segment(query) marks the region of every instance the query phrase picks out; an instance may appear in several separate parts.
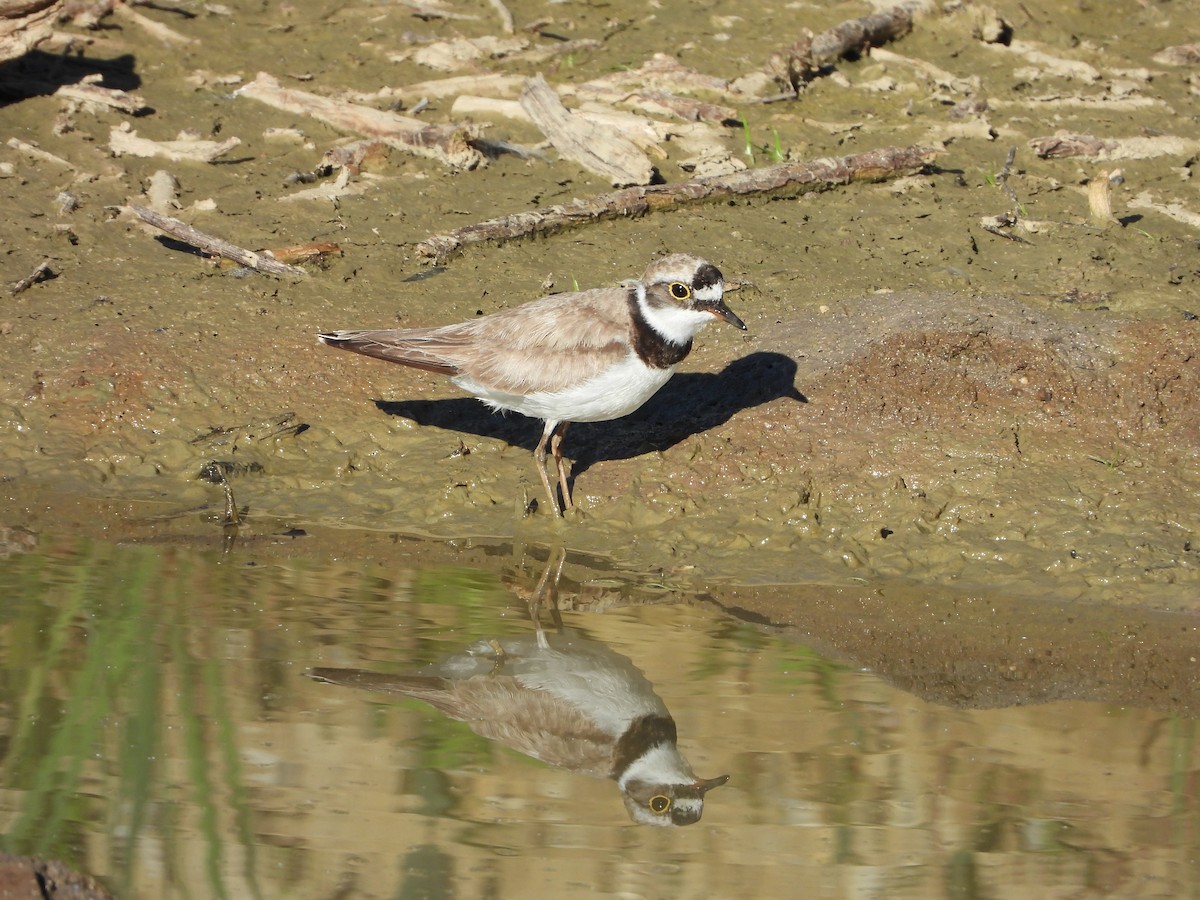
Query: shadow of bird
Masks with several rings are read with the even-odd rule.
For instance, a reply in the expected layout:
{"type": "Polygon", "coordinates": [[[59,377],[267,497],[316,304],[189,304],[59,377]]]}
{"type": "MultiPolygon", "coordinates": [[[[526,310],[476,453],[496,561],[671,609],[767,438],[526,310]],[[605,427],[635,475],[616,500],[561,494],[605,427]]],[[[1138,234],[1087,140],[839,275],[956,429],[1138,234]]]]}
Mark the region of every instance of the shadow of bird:
{"type": "MultiPolygon", "coordinates": [[[[789,357],[775,352],[757,352],[735,360],[719,373],[679,373],[637,411],[617,420],[595,423],[575,423],[564,439],[564,454],[574,459],[572,481],[597,462],[633,458],[650,452],[663,451],[695,435],[719,426],[739,412],[783,397],[804,403],[808,400],[793,384],[798,365],[789,357]]],[[[505,441],[511,445],[533,451],[542,433],[539,421],[517,414],[494,413],[474,398],[455,398],[434,400],[374,401],[381,411],[427,425],[505,441]]]]}

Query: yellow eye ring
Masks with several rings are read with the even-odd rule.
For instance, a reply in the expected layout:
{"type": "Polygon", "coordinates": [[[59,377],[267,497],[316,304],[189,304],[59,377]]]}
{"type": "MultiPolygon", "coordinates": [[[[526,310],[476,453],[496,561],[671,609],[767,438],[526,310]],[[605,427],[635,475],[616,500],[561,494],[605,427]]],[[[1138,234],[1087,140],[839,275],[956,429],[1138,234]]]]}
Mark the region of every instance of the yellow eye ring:
{"type": "Polygon", "coordinates": [[[669,289],[673,297],[679,300],[686,300],[690,298],[692,293],[691,288],[687,285],[681,282],[671,282],[669,289]]]}
{"type": "Polygon", "coordinates": [[[656,814],[662,814],[670,810],[671,802],[670,798],[664,795],[656,795],[649,800],[648,807],[656,814]]]}

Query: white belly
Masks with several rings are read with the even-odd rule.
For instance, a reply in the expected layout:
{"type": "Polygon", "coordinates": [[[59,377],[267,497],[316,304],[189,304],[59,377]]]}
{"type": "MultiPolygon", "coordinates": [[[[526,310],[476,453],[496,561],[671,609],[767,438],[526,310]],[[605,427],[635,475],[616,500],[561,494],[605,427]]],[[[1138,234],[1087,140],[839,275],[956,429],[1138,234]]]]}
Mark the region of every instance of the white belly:
{"type": "Polygon", "coordinates": [[[587,422],[606,421],[624,416],[639,408],[666,383],[674,372],[674,368],[664,369],[649,368],[631,353],[626,359],[588,381],[554,392],[540,392],[524,395],[493,391],[462,376],[453,380],[457,385],[495,408],[511,410],[536,418],[555,421],[587,422]]]}

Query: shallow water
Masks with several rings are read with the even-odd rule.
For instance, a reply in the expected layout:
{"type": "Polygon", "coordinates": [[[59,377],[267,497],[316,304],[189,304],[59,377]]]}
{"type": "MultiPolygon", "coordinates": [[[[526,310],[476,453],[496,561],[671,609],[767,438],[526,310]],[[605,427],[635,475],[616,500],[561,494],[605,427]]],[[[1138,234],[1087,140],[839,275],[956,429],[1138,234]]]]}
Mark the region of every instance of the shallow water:
{"type": "Polygon", "coordinates": [[[1074,701],[991,709],[952,708],[925,701],[872,674],[717,610],[662,588],[569,556],[558,596],[564,624],[578,642],[640,668],[678,725],[678,748],[700,777],[731,776],[708,794],[701,821],[678,829],[633,825],[613,782],[546,765],[487,740],[420,701],[313,681],[306,673],[315,666],[407,673],[490,638],[502,644],[534,634],[527,607],[549,555],[543,548],[478,552],[396,553],[404,562],[352,562],[295,548],[284,560],[248,544],[224,552],[170,544],[135,545],[14,533],[0,571],[0,709],[4,764],[0,812],[4,850],[58,858],[101,877],[122,897],[396,897],[620,895],[689,897],[794,896],[800,883],[810,897],[1195,896],[1200,889],[1200,764],[1194,719],[1157,711],[1074,701]]]}

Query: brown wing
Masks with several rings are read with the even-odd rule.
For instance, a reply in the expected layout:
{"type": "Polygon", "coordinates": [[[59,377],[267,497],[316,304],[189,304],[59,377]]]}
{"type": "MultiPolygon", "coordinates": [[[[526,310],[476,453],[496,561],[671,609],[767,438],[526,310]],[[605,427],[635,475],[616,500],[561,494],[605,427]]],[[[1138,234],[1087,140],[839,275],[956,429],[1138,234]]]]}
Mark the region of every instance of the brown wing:
{"type": "Polygon", "coordinates": [[[578,383],[599,374],[631,352],[631,332],[626,289],[610,288],[547,297],[471,321],[437,328],[339,332],[320,336],[324,343],[383,359],[444,374],[463,375],[494,389],[519,394],[558,389],[565,383],[578,383]]]}
{"type": "Polygon", "coordinates": [[[451,718],[465,722],[475,733],[551,765],[602,778],[610,776],[614,763],[614,741],[597,728],[589,717],[548,692],[523,686],[514,677],[501,675],[476,676],[461,680],[419,675],[390,675],[350,669],[314,668],[309,673],[316,680],[379,692],[411,697],[428,703],[451,718]]]}
{"type": "Polygon", "coordinates": [[[448,358],[438,355],[438,340],[430,340],[425,336],[434,334],[441,329],[383,329],[377,330],[339,331],[317,335],[324,344],[369,356],[441,374],[458,375],[460,370],[448,358]]]}

